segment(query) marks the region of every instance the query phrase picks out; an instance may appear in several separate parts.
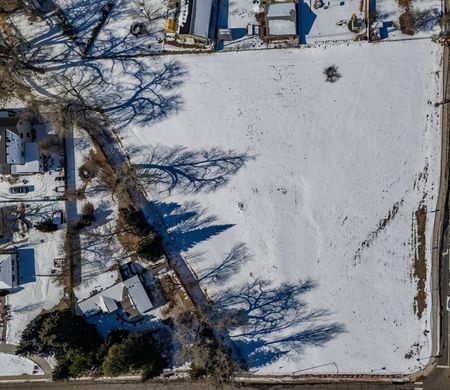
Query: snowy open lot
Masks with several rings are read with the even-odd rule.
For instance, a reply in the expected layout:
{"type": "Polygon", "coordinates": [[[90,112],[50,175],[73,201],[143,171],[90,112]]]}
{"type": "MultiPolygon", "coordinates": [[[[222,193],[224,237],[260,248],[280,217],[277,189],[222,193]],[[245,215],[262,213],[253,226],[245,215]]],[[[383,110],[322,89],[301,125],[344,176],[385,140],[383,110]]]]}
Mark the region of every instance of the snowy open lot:
{"type": "Polygon", "coordinates": [[[173,236],[219,309],[242,308],[240,325],[232,332],[252,370],[261,373],[323,372],[336,373],[400,373],[412,372],[427,364],[431,352],[430,317],[430,241],[439,181],[440,149],[439,109],[433,106],[440,98],[441,48],[425,40],[374,45],[356,44],[305,49],[176,57],[180,66],[186,73],[179,88],[178,111],[151,125],[130,124],[123,134],[138,168],[161,183],[149,186],[173,236]],[[427,269],[421,276],[426,297],[419,308],[416,299],[419,279],[414,265],[422,250],[427,269]],[[336,83],[325,83],[323,69],[336,63],[342,76],[336,83]]]}

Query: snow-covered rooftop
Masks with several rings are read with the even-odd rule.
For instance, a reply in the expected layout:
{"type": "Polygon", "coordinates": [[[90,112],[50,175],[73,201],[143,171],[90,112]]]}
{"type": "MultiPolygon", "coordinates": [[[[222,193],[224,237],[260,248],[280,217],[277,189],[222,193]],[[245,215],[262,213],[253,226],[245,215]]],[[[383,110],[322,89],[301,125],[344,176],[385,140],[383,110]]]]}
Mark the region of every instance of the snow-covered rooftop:
{"type": "Polygon", "coordinates": [[[271,36],[297,35],[297,24],[296,7],[296,3],[292,2],[288,2],[284,3],[272,3],[267,5],[266,21],[267,23],[267,34],[271,36]]]}
{"type": "Polygon", "coordinates": [[[13,287],[17,285],[17,280],[16,276],[17,268],[17,264],[15,264],[16,260],[16,254],[0,254],[0,289],[8,289],[13,287]]]}
{"type": "Polygon", "coordinates": [[[136,275],[131,278],[116,284],[78,303],[80,310],[87,316],[93,315],[99,312],[110,313],[118,309],[119,307],[117,303],[123,302],[125,297],[128,296],[136,309],[140,314],[144,314],[153,308],[153,306],[138,275],[136,275]]]}
{"type": "Polygon", "coordinates": [[[39,145],[38,143],[26,142],[24,145],[24,159],[22,164],[15,164],[11,166],[11,174],[15,175],[28,174],[32,174],[41,172],[42,168],[40,162],[40,158],[39,145]]]}
{"type": "Polygon", "coordinates": [[[188,34],[207,38],[209,35],[209,31],[211,19],[212,5],[212,0],[181,0],[180,9],[178,20],[177,32],[180,34],[188,34]]]}
{"type": "Polygon", "coordinates": [[[295,11],[295,7],[296,3],[294,2],[282,2],[278,3],[273,3],[268,5],[267,17],[269,18],[284,17],[295,17],[296,12],[295,11]]]}

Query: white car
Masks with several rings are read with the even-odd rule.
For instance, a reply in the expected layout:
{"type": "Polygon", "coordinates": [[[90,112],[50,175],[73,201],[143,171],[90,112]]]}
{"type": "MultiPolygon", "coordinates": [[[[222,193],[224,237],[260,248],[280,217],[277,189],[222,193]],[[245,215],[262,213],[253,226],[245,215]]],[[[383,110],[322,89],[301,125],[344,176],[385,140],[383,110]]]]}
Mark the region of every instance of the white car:
{"type": "Polygon", "coordinates": [[[448,296],[447,299],[447,310],[450,311],[450,296],[448,296]]]}

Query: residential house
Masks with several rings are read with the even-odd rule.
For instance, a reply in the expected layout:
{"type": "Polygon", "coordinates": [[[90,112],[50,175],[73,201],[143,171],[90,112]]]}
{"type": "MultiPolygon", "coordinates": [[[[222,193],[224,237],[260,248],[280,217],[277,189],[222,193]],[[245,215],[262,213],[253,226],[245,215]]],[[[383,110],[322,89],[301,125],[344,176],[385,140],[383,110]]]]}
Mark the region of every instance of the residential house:
{"type": "Polygon", "coordinates": [[[22,120],[18,117],[0,117],[0,173],[5,174],[20,175],[37,173],[42,171],[40,160],[39,145],[33,139],[33,135],[31,125],[28,121],[22,120]]]}
{"type": "Polygon", "coordinates": [[[18,281],[18,256],[16,252],[9,253],[0,253],[0,289],[10,289],[15,287],[19,284],[18,281]]]}
{"type": "Polygon", "coordinates": [[[98,313],[108,314],[114,312],[120,308],[131,318],[147,313],[154,307],[138,274],[134,276],[118,283],[82,301],[78,302],[79,309],[87,316],[91,316],[98,313]]]}

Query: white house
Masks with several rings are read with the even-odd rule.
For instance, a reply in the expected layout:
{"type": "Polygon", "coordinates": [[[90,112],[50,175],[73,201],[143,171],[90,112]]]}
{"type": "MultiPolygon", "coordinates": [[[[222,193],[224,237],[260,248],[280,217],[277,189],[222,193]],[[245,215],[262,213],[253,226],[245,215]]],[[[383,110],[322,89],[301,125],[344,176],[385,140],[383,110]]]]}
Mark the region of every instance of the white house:
{"type": "Polygon", "coordinates": [[[85,315],[90,316],[101,312],[105,314],[112,313],[122,307],[130,318],[147,313],[154,307],[138,275],[136,275],[128,279],[118,283],[82,301],[78,302],[78,307],[85,315]]]}
{"type": "Polygon", "coordinates": [[[17,253],[4,253],[0,255],[0,289],[10,289],[16,287],[18,284],[18,278],[17,257],[17,253]]]}
{"type": "Polygon", "coordinates": [[[40,160],[39,145],[33,141],[33,137],[31,125],[28,121],[22,120],[18,117],[0,117],[0,173],[17,175],[38,173],[42,171],[40,160]]]}

